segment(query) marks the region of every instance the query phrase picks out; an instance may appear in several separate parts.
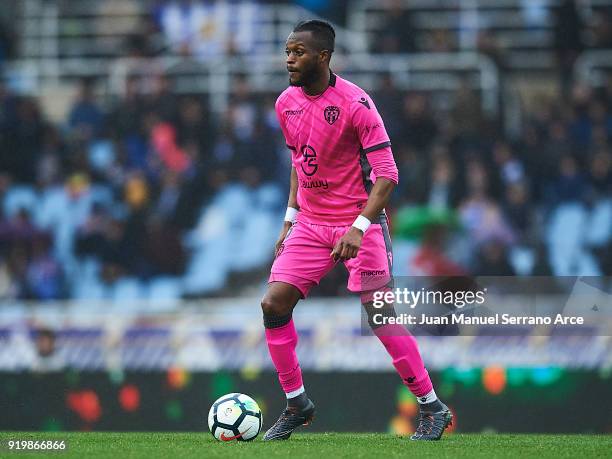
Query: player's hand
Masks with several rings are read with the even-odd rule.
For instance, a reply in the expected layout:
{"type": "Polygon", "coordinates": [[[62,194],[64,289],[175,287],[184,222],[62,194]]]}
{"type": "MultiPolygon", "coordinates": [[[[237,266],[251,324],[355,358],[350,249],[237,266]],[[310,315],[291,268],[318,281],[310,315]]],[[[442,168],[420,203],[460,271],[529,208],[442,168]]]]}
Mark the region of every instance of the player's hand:
{"type": "Polygon", "coordinates": [[[363,236],[363,232],[355,227],[351,227],[348,232],[344,234],[336,244],[330,256],[336,261],[340,260],[343,261],[356,257],[360,248],[363,236]]]}
{"type": "Polygon", "coordinates": [[[275,249],[274,254],[275,258],[277,256],[282,245],[288,233],[292,226],[292,222],[285,221],[282,228],[278,239],[276,243],[275,244],[275,249]]]}

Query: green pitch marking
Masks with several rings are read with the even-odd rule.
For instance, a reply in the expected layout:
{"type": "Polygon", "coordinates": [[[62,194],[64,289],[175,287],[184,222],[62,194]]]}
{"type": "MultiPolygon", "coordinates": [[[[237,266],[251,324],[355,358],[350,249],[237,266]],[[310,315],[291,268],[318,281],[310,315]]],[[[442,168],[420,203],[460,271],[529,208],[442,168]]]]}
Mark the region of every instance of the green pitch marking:
{"type": "Polygon", "coordinates": [[[344,458],[449,458],[572,458],[611,457],[612,447],[612,435],[558,435],[492,434],[449,434],[438,442],[410,442],[408,438],[387,434],[328,433],[324,434],[296,434],[287,442],[262,442],[260,436],[252,442],[238,442],[222,443],[214,440],[208,432],[196,433],[61,433],[24,433],[0,432],[0,457],[55,457],[59,459],[68,458],[144,458],[149,459],[174,457],[179,458],[220,458],[224,459],[289,458],[337,457],[344,458]],[[65,440],[68,446],[64,452],[11,452],[6,448],[9,440],[65,440]]]}

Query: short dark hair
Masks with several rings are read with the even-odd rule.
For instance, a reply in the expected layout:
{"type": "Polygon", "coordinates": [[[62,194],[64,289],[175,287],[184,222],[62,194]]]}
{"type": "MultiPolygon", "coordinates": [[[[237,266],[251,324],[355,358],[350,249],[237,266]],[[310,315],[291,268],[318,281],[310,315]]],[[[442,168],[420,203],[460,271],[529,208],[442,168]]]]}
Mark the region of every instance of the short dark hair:
{"type": "Polygon", "coordinates": [[[307,20],[299,22],[294,28],[292,32],[297,32],[310,31],[312,34],[320,50],[328,50],[330,54],[334,51],[335,43],[335,31],[331,24],[322,20],[307,20]]]}

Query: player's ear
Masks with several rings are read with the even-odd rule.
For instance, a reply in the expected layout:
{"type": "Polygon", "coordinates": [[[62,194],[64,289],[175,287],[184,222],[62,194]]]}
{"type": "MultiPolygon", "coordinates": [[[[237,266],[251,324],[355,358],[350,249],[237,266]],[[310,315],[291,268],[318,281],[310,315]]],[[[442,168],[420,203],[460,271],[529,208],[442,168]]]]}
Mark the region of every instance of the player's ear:
{"type": "Polygon", "coordinates": [[[329,50],[321,50],[319,54],[319,59],[321,63],[328,62],[329,62],[330,58],[330,54],[329,50]]]}

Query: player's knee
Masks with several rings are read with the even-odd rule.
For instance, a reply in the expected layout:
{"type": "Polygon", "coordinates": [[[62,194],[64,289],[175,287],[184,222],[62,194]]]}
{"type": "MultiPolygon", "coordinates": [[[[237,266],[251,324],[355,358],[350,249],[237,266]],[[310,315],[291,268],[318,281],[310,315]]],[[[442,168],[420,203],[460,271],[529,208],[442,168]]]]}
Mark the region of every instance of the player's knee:
{"type": "Polygon", "coordinates": [[[264,316],[277,316],[275,317],[285,316],[291,313],[291,305],[286,302],[282,301],[282,299],[277,296],[273,295],[265,295],[261,302],[261,306],[264,316]]]}
{"type": "Polygon", "coordinates": [[[261,306],[264,316],[271,315],[273,315],[275,310],[277,306],[277,303],[269,297],[265,296],[261,301],[261,306]]]}
{"type": "Polygon", "coordinates": [[[298,289],[287,284],[281,283],[272,283],[261,302],[261,306],[263,314],[264,324],[265,328],[275,328],[284,326],[291,321],[293,309],[299,300],[300,294],[298,289]]]}
{"type": "Polygon", "coordinates": [[[266,295],[262,300],[261,305],[263,313],[263,319],[264,327],[270,329],[282,327],[289,323],[292,317],[292,308],[285,302],[275,296],[266,295]]]}
{"type": "Polygon", "coordinates": [[[367,316],[367,320],[369,325],[372,330],[375,330],[388,323],[391,318],[396,318],[397,316],[393,304],[386,304],[382,307],[375,307],[373,302],[363,302],[362,305],[364,309],[367,316]]]}

